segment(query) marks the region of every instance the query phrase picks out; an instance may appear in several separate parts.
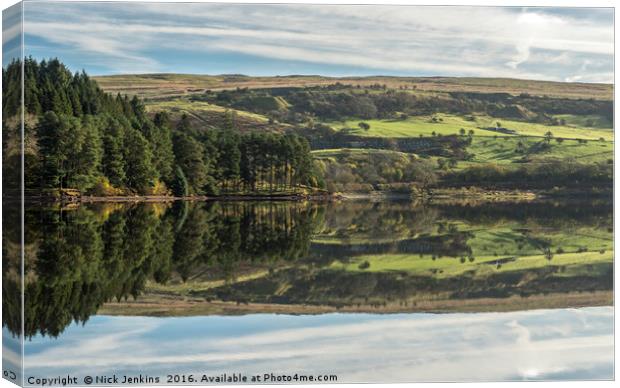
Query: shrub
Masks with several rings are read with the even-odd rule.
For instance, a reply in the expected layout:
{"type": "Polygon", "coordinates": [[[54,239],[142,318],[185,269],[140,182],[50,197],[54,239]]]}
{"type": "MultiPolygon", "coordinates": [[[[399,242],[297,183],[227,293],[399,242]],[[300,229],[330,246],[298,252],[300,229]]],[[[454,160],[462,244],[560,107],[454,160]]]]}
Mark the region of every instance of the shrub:
{"type": "Polygon", "coordinates": [[[96,196],[115,196],[122,195],[123,191],[113,186],[109,181],[107,177],[99,177],[96,182],[92,189],[91,193],[96,196]]]}
{"type": "Polygon", "coordinates": [[[170,194],[168,188],[165,183],[157,179],[155,182],[154,186],[149,190],[147,194],[149,195],[158,196],[165,196],[170,194]]]}
{"type": "Polygon", "coordinates": [[[366,131],[368,131],[370,129],[370,125],[368,123],[364,122],[360,122],[359,124],[358,122],[358,126],[362,129],[366,131]]]}

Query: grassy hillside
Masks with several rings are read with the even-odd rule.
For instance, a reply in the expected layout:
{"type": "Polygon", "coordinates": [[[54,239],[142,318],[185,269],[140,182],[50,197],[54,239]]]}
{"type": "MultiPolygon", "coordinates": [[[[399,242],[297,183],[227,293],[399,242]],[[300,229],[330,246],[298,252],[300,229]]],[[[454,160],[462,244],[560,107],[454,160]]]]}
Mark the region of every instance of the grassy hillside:
{"type": "Polygon", "coordinates": [[[317,76],[248,77],[240,75],[214,75],[162,74],[145,74],[141,75],[119,75],[94,77],[105,91],[135,94],[141,97],[156,98],[202,93],[206,90],[218,90],[242,88],[258,89],[282,87],[298,87],[324,85],[339,83],[366,86],[378,83],[397,89],[406,87],[410,90],[430,92],[470,92],[493,93],[508,93],[516,95],[524,93],[540,96],[575,98],[590,98],[608,100],[613,98],[612,85],[603,84],[570,83],[497,78],[420,77],[352,77],[336,78],[317,76]]]}
{"type": "MultiPolygon", "coordinates": [[[[362,136],[391,137],[411,137],[444,135],[458,135],[461,129],[465,129],[467,134],[472,129],[476,137],[521,136],[544,137],[547,132],[552,132],[554,136],[569,139],[577,139],[598,140],[602,138],[607,141],[613,140],[613,134],[612,127],[603,127],[597,128],[574,125],[548,125],[495,118],[484,115],[469,116],[468,118],[445,114],[438,114],[430,116],[409,117],[405,119],[364,120],[360,119],[341,122],[330,122],[329,125],[338,130],[346,129],[347,132],[362,136]],[[500,122],[501,127],[514,132],[508,134],[499,132],[495,129],[500,122]],[[359,122],[367,123],[370,127],[368,130],[360,129],[359,122]]],[[[574,118],[573,123],[582,122],[588,119],[574,118]]]]}
{"type": "Polygon", "coordinates": [[[148,104],[146,107],[149,112],[167,111],[172,112],[185,113],[201,117],[206,121],[211,117],[223,115],[227,110],[236,114],[238,118],[249,120],[259,123],[265,123],[269,120],[265,116],[241,110],[229,109],[217,105],[199,101],[192,101],[185,99],[174,99],[176,100],[164,101],[160,101],[148,104]]]}
{"type": "Polygon", "coordinates": [[[471,145],[468,150],[473,156],[471,160],[460,162],[459,165],[463,167],[475,163],[494,163],[501,164],[522,163],[524,156],[530,163],[543,162],[550,159],[561,159],[570,158],[583,163],[606,163],[613,158],[613,142],[607,141],[589,141],[585,143],[574,140],[566,140],[559,143],[553,140],[549,144],[549,149],[538,150],[537,146],[540,142],[540,138],[532,137],[519,137],[513,136],[509,137],[488,138],[474,137],[471,145]],[[531,151],[524,153],[517,152],[519,143],[523,144],[525,149],[531,151]]]}
{"type": "Polygon", "coordinates": [[[611,85],[568,83],[505,79],[432,77],[428,78],[400,77],[333,78],[317,76],[255,77],[237,75],[200,75],[154,74],[100,77],[96,80],[108,91],[137,94],[145,98],[146,109],[152,115],[160,111],[168,111],[174,126],[185,115],[192,127],[201,130],[217,129],[231,125],[239,131],[292,132],[305,136],[314,152],[316,169],[324,176],[327,187],[332,191],[369,192],[379,190],[416,191],[418,187],[473,185],[485,188],[501,186],[505,171],[519,173],[504,178],[513,189],[528,189],[529,185],[540,186],[541,179],[552,187],[601,187],[611,180],[610,167],[613,163],[613,109],[611,85]],[[557,168],[544,166],[550,163],[574,166],[553,176],[557,168]],[[470,168],[485,169],[485,173],[468,174],[470,168]],[[454,175],[462,171],[469,176],[454,175]]]}
{"type": "Polygon", "coordinates": [[[149,101],[146,105],[146,111],[152,115],[158,112],[163,111],[168,112],[173,125],[176,125],[183,115],[187,115],[189,121],[193,127],[207,129],[215,129],[222,128],[228,119],[227,114],[232,118],[234,127],[242,131],[254,130],[259,131],[281,132],[290,126],[285,123],[270,123],[268,118],[264,115],[238,109],[224,107],[222,106],[201,101],[194,101],[182,97],[177,99],[149,101]]]}

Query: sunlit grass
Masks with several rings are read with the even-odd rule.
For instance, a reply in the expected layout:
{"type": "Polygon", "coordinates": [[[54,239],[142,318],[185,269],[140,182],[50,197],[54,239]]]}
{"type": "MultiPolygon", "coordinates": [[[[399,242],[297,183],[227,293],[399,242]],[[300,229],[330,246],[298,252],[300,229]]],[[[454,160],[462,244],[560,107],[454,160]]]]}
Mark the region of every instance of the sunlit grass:
{"type": "Polygon", "coordinates": [[[367,120],[359,119],[331,122],[327,123],[339,131],[347,127],[351,133],[362,136],[379,137],[424,137],[436,135],[458,135],[463,128],[467,132],[473,129],[475,137],[516,136],[523,136],[544,137],[547,132],[552,132],[554,136],[570,139],[578,139],[597,140],[601,138],[607,141],[613,140],[613,133],[608,129],[590,128],[565,125],[548,125],[495,118],[484,115],[467,116],[474,120],[469,120],[464,117],[446,114],[438,114],[431,116],[420,116],[410,117],[404,120],[400,119],[367,120]],[[490,129],[497,127],[498,122],[504,128],[515,131],[514,135],[501,133],[490,129]],[[364,122],[370,125],[370,129],[366,130],[359,127],[359,122],[364,122]]]}
{"type": "Polygon", "coordinates": [[[196,115],[200,117],[215,113],[218,114],[222,114],[227,111],[234,112],[241,117],[244,117],[255,121],[267,123],[268,122],[268,118],[262,115],[246,111],[227,108],[217,105],[208,103],[203,101],[194,101],[179,98],[174,100],[147,102],[146,107],[148,111],[152,112],[163,111],[167,111],[191,114],[196,115]]]}
{"type": "Polygon", "coordinates": [[[532,161],[543,158],[555,158],[560,159],[569,158],[573,158],[578,162],[606,162],[610,159],[613,159],[613,143],[608,141],[590,140],[585,143],[574,140],[566,140],[559,142],[552,140],[549,143],[549,148],[541,151],[536,151],[536,144],[545,141],[537,137],[513,137],[483,138],[474,138],[471,145],[467,148],[468,152],[474,155],[471,162],[481,162],[486,163],[490,162],[499,164],[512,163],[522,160],[524,157],[532,161]],[[518,152],[519,146],[518,145],[519,141],[527,152],[518,152]]]}

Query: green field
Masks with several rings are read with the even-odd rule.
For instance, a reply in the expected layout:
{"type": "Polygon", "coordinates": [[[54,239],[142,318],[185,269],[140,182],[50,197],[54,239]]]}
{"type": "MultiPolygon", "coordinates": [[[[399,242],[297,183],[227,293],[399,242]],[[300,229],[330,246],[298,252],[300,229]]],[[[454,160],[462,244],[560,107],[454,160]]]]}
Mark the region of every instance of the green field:
{"type": "Polygon", "coordinates": [[[589,128],[594,128],[608,130],[612,130],[613,126],[613,122],[603,116],[599,115],[582,115],[562,114],[552,116],[558,119],[564,120],[566,126],[571,126],[589,128]]]}
{"type": "MultiPolygon", "coordinates": [[[[363,120],[359,119],[340,122],[334,122],[326,123],[338,131],[348,127],[350,133],[361,136],[378,137],[407,137],[432,136],[433,132],[437,135],[453,135],[458,134],[460,129],[472,130],[476,131],[478,126],[476,122],[468,121],[461,117],[448,115],[435,115],[443,121],[436,122],[432,122],[431,116],[425,116],[411,117],[405,120],[363,120]],[[362,130],[358,125],[361,121],[370,125],[370,130],[362,130]]],[[[486,136],[493,136],[494,133],[490,132],[486,136]]]]}
{"type": "Polygon", "coordinates": [[[438,114],[433,116],[424,116],[410,117],[405,120],[396,119],[378,120],[364,120],[358,119],[341,122],[328,122],[334,129],[339,130],[347,128],[349,132],[356,135],[374,137],[426,137],[436,135],[458,135],[462,127],[468,133],[472,129],[476,137],[522,136],[543,137],[550,131],[557,138],[596,140],[602,138],[607,141],[613,140],[613,133],[611,128],[592,128],[569,126],[556,126],[493,118],[488,116],[472,116],[473,120],[468,120],[462,117],[445,114],[438,114]],[[503,128],[515,131],[515,134],[507,134],[487,129],[496,127],[499,122],[503,128]],[[359,127],[359,122],[365,122],[371,126],[367,131],[359,127]],[[432,121],[434,116],[437,121],[432,121]]]}
{"type": "Polygon", "coordinates": [[[500,121],[503,127],[517,131],[517,135],[543,137],[549,130],[556,137],[568,139],[575,139],[598,140],[602,138],[607,141],[613,141],[613,132],[611,128],[599,129],[568,126],[556,126],[498,119],[484,118],[477,120],[483,127],[492,126],[493,121],[500,121]]]}
{"type": "Polygon", "coordinates": [[[574,140],[565,140],[560,143],[554,140],[549,143],[550,149],[536,151],[536,144],[542,141],[537,137],[513,137],[490,138],[474,137],[471,145],[466,149],[475,156],[471,161],[458,162],[461,167],[477,163],[495,163],[500,164],[515,163],[526,157],[532,162],[553,158],[561,159],[566,158],[573,158],[579,162],[606,162],[613,158],[613,143],[608,141],[600,141],[596,140],[585,143],[574,140]],[[520,141],[526,150],[532,150],[531,152],[521,153],[517,152],[520,141]]]}
{"type": "MultiPolygon", "coordinates": [[[[560,143],[551,140],[548,150],[536,151],[536,144],[541,142],[541,138],[514,136],[493,138],[489,137],[474,137],[471,144],[466,150],[474,156],[469,161],[459,161],[454,169],[458,170],[483,163],[492,163],[510,166],[519,167],[523,158],[527,158],[530,163],[544,162],[554,159],[573,159],[577,162],[588,163],[609,163],[613,158],[613,143],[608,141],[589,141],[583,144],[576,140],[566,140],[560,143]],[[519,142],[524,144],[525,149],[535,151],[523,153],[517,152],[519,142]]],[[[328,149],[311,151],[315,159],[336,162],[351,162],[372,155],[382,155],[402,158],[411,157],[420,158],[419,156],[390,150],[368,149],[361,149],[357,148],[341,149],[328,149]]],[[[427,157],[425,158],[435,162],[439,157],[427,157]]]]}

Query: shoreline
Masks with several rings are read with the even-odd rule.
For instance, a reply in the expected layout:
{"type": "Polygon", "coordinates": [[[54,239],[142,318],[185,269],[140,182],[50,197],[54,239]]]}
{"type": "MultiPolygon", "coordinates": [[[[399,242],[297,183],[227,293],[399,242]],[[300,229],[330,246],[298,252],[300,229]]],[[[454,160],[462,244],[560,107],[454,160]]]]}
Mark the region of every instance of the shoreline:
{"type": "MultiPolygon", "coordinates": [[[[287,194],[279,195],[237,195],[207,196],[206,195],[181,197],[175,196],[156,196],[146,195],[124,196],[96,196],[64,197],[59,198],[50,196],[25,196],[24,198],[27,203],[56,203],[69,204],[115,202],[168,202],[183,201],[194,202],[198,201],[202,202],[213,201],[313,201],[321,202],[342,199],[343,197],[338,194],[327,194],[323,195],[287,194]]],[[[21,197],[3,197],[4,200],[12,200],[19,201],[21,197]]]]}
{"type": "MultiPolygon", "coordinates": [[[[388,200],[419,200],[428,201],[461,200],[478,200],[494,202],[511,201],[526,202],[544,199],[555,199],[584,197],[589,198],[605,198],[613,195],[613,189],[598,189],[524,190],[483,189],[473,187],[474,188],[436,188],[421,192],[402,192],[389,190],[364,192],[342,192],[319,194],[303,194],[233,195],[208,196],[204,195],[180,197],[176,196],[148,195],[122,196],[64,196],[60,198],[51,196],[24,196],[26,203],[58,203],[69,204],[115,202],[164,202],[187,201],[191,202],[226,201],[301,201],[328,202],[344,200],[369,200],[373,201],[388,200]]],[[[19,201],[22,197],[16,196],[5,196],[4,201],[19,201]]]]}
{"type": "Polygon", "coordinates": [[[135,301],[109,302],[102,305],[97,311],[97,315],[138,316],[152,316],[156,317],[173,316],[226,315],[243,315],[261,313],[296,315],[314,315],[330,313],[363,313],[386,314],[411,313],[452,313],[501,312],[539,309],[572,308],[599,306],[613,306],[613,291],[594,291],[590,292],[575,292],[532,295],[527,297],[513,296],[505,298],[480,298],[466,299],[420,300],[405,306],[395,303],[391,303],[384,306],[355,305],[338,307],[326,305],[262,303],[241,303],[222,301],[208,301],[202,298],[180,296],[173,294],[148,293],[140,297],[135,301]]]}

